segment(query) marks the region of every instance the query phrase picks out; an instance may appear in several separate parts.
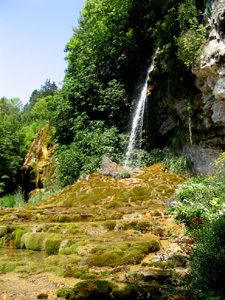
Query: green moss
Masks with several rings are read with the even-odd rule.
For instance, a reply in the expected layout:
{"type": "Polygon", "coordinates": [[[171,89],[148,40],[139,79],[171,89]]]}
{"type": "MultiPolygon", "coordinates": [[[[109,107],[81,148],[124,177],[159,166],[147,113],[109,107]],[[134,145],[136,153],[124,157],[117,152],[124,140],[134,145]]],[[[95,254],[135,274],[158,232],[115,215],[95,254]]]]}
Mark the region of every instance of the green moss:
{"type": "Polygon", "coordinates": [[[60,215],[57,217],[57,221],[60,222],[71,222],[71,217],[68,215],[60,215]]]}
{"type": "Polygon", "coordinates": [[[80,279],[85,280],[94,279],[96,276],[93,274],[89,273],[85,273],[81,275],[80,278],[80,279]]]}
{"type": "Polygon", "coordinates": [[[111,231],[114,230],[115,226],[116,226],[116,222],[112,221],[108,221],[103,224],[103,225],[106,229],[111,231]]]}
{"type": "MultiPolygon", "coordinates": [[[[85,279],[86,278],[82,278],[81,277],[85,274],[91,274],[89,273],[88,272],[89,267],[88,266],[78,267],[73,266],[75,265],[70,265],[68,266],[67,266],[65,271],[63,272],[63,276],[66,277],[78,278],[85,279]]],[[[86,279],[90,279],[92,278],[87,278],[86,279]]]]}
{"type": "Polygon", "coordinates": [[[110,253],[105,253],[100,255],[96,254],[91,256],[92,264],[95,266],[101,267],[105,266],[108,266],[113,267],[118,266],[122,264],[121,253],[116,252],[112,252],[110,253]]]}
{"type": "Polygon", "coordinates": [[[2,237],[8,233],[7,226],[0,226],[0,237],[2,237]]]}
{"type": "MultiPolygon", "coordinates": [[[[76,243],[69,246],[70,247],[63,248],[59,250],[59,254],[66,255],[74,254],[78,252],[77,251],[78,247],[82,245],[82,244],[82,242],[78,242],[76,243]]],[[[86,243],[83,244],[84,246],[86,243]]]]}
{"type": "Polygon", "coordinates": [[[25,264],[22,262],[15,261],[13,262],[6,262],[0,263],[0,274],[12,272],[16,270],[16,268],[20,267],[18,266],[22,266],[25,264]]]}
{"type": "Polygon", "coordinates": [[[45,242],[44,249],[46,254],[49,255],[54,255],[58,254],[59,249],[62,239],[54,239],[48,238],[45,242]]]}
{"type": "Polygon", "coordinates": [[[18,228],[14,231],[14,235],[15,239],[14,242],[14,246],[18,249],[22,248],[21,243],[22,236],[28,231],[30,230],[26,227],[20,227],[18,228]]]}
{"type": "Polygon", "coordinates": [[[51,255],[46,258],[45,261],[46,266],[50,266],[57,267],[57,266],[61,268],[61,267],[65,267],[76,264],[79,261],[77,257],[73,255],[51,255]]]}
{"type": "Polygon", "coordinates": [[[73,252],[71,248],[69,246],[68,248],[64,248],[60,249],[58,253],[61,255],[68,255],[73,254],[73,252]]]}
{"type": "Polygon", "coordinates": [[[30,232],[22,235],[21,240],[21,248],[24,248],[30,250],[40,251],[44,250],[45,246],[45,242],[47,234],[45,233],[36,233],[30,232]]]}
{"type": "Polygon", "coordinates": [[[81,216],[79,215],[74,215],[71,217],[71,221],[77,222],[81,221],[81,216]]]}
{"type": "Polygon", "coordinates": [[[66,287],[62,287],[64,288],[60,288],[56,293],[56,296],[59,297],[61,297],[67,299],[75,299],[74,296],[75,298],[75,294],[73,290],[73,289],[66,287]]]}
{"type": "Polygon", "coordinates": [[[89,300],[93,299],[104,300],[112,300],[111,295],[113,291],[118,287],[108,281],[102,280],[89,280],[81,282],[80,282],[74,286],[73,290],[75,295],[74,299],[79,300],[89,300]]]}
{"type": "Polygon", "coordinates": [[[161,214],[158,210],[154,210],[153,215],[154,216],[161,216],[161,214]]]}
{"type": "Polygon", "coordinates": [[[110,252],[110,246],[106,247],[97,247],[92,250],[91,261],[92,265],[100,267],[107,266],[113,267],[121,265],[130,264],[135,264],[140,263],[144,256],[152,252],[158,251],[160,247],[158,241],[154,240],[151,240],[146,242],[130,243],[122,243],[112,250],[110,252]]]}
{"type": "Polygon", "coordinates": [[[48,216],[39,214],[37,214],[36,217],[37,220],[44,220],[48,219],[48,216]]]}

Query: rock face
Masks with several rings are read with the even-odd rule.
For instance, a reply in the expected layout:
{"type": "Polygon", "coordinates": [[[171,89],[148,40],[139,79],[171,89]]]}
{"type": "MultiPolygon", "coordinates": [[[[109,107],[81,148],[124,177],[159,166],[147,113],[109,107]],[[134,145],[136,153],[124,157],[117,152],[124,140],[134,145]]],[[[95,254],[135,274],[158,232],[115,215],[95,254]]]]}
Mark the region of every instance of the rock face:
{"type": "MultiPolygon", "coordinates": [[[[205,139],[200,142],[200,150],[198,153],[204,152],[204,156],[208,157],[208,162],[215,160],[224,149],[225,143],[225,67],[225,0],[218,0],[213,2],[212,7],[212,15],[209,21],[209,42],[204,47],[201,54],[192,70],[197,78],[196,83],[198,88],[202,93],[201,98],[203,107],[203,111],[205,111],[205,115],[202,121],[205,128],[210,130],[210,133],[207,133],[205,139]]],[[[208,165],[199,169],[204,169],[209,173],[209,162],[208,165]]]]}
{"type": "Polygon", "coordinates": [[[153,122],[145,126],[152,128],[149,134],[154,141],[153,147],[158,146],[165,145],[169,142],[176,149],[180,149],[178,154],[184,153],[193,162],[193,171],[197,173],[211,173],[213,169],[210,166],[225,149],[225,0],[217,0],[212,3],[211,16],[208,27],[209,38],[207,43],[203,47],[202,52],[196,61],[192,69],[193,74],[196,76],[196,87],[200,92],[194,100],[191,110],[191,115],[189,115],[187,104],[183,99],[176,99],[171,103],[165,96],[158,97],[153,95],[149,102],[150,107],[149,111],[153,112],[148,118],[148,123],[153,122]]]}
{"type": "Polygon", "coordinates": [[[27,154],[23,165],[21,169],[21,185],[25,193],[26,198],[30,192],[36,189],[43,188],[44,180],[46,176],[51,175],[48,173],[53,171],[52,168],[50,170],[50,163],[53,156],[55,145],[50,139],[50,128],[48,125],[43,128],[37,131],[35,138],[31,145],[27,154]]]}
{"type": "Polygon", "coordinates": [[[224,60],[225,56],[225,0],[218,0],[213,3],[212,8],[212,15],[209,21],[209,26],[210,30],[209,37],[209,41],[204,47],[201,54],[196,63],[193,69],[193,73],[197,75],[197,86],[202,93],[202,98],[205,104],[209,101],[213,102],[211,106],[211,104],[208,105],[213,108],[212,109],[213,114],[212,119],[216,126],[225,125],[223,118],[218,117],[218,106],[219,104],[219,109],[224,107],[225,93],[225,64],[224,60]],[[217,115],[216,119],[214,115],[217,115]]]}

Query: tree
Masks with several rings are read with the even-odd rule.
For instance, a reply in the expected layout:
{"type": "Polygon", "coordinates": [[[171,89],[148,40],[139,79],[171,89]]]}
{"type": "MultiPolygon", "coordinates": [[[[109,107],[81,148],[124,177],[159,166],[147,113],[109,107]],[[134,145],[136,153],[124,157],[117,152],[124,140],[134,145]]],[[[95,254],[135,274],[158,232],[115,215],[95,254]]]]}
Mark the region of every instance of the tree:
{"type": "Polygon", "coordinates": [[[39,90],[35,89],[32,93],[29,100],[29,104],[28,102],[24,107],[24,110],[25,114],[28,114],[31,110],[37,101],[39,99],[45,97],[54,95],[58,88],[55,83],[56,82],[50,83],[52,82],[48,79],[47,78],[44,84],[39,90]]]}
{"type": "Polygon", "coordinates": [[[17,176],[20,168],[22,164],[26,153],[23,144],[24,140],[24,136],[21,124],[18,120],[15,115],[7,115],[0,111],[0,185],[5,187],[5,192],[12,192],[16,188],[15,179],[17,176]]]}

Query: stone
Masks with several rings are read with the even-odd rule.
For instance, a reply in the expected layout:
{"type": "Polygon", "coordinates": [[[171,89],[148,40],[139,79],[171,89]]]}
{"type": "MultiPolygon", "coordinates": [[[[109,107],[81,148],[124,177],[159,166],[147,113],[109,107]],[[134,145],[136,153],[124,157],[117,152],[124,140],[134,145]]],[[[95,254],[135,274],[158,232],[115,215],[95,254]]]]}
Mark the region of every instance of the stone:
{"type": "Polygon", "coordinates": [[[130,177],[134,176],[133,172],[132,172],[126,168],[124,168],[120,166],[114,162],[113,162],[107,157],[103,157],[101,166],[98,172],[98,174],[105,176],[111,176],[112,178],[119,179],[122,177],[123,177],[123,172],[126,171],[126,177],[130,177]]]}
{"type": "Polygon", "coordinates": [[[159,131],[160,135],[164,135],[166,134],[179,125],[179,120],[177,120],[173,117],[175,116],[170,115],[168,119],[164,122],[163,123],[160,128],[159,131]]]}
{"type": "Polygon", "coordinates": [[[183,152],[187,157],[193,164],[193,171],[194,173],[207,174],[213,174],[214,169],[213,166],[214,161],[218,158],[221,153],[220,149],[215,149],[201,145],[195,145],[191,146],[187,144],[183,146],[183,152]]]}
{"type": "MultiPolygon", "coordinates": [[[[212,116],[212,120],[213,120],[215,126],[225,126],[225,100],[223,101],[218,101],[213,104],[212,109],[213,112],[212,116]]],[[[225,94],[225,90],[224,88],[224,92],[225,94]]],[[[225,84],[225,81],[224,82],[225,84]]]]}

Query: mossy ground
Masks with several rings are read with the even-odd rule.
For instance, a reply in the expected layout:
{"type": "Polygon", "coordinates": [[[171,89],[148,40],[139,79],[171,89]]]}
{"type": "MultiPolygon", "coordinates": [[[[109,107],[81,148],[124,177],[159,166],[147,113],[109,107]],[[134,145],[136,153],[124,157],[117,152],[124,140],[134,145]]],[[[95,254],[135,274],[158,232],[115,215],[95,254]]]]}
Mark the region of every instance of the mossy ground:
{"type": "Polygon", "coordinates": [[[143,260],[151,254],[162,250],[161,241],[167,239],[174,232],[179,232],[181,228],[169,219],[166,213],[163,201],[173,194],[177,185],[183,183],[186,178],[168,173],[162,163],[137,171],[135,177],[118,180],[92,173],[88,180],[82,179],[75,185],[69,186],[59,193],[52,196],[35,206],[19,209],[10,210],[10,217],[3,218],[8,215],[9,211],[0,211],[0,246],[21,249],[45,252],[45,259],[41,263],[30,266],[25,263],[21,265],[15,261],[7,269],[4,264],[0,266],[2,273],[13,271],[22,272],[26,274],[35,273],[52,272],[65,278],[75,278],[79,280],[98,280],[107,279],[122,288],[128,283],[126,277],[129,272],[149,269],[150,265],[142,266],[143,260]]]}

